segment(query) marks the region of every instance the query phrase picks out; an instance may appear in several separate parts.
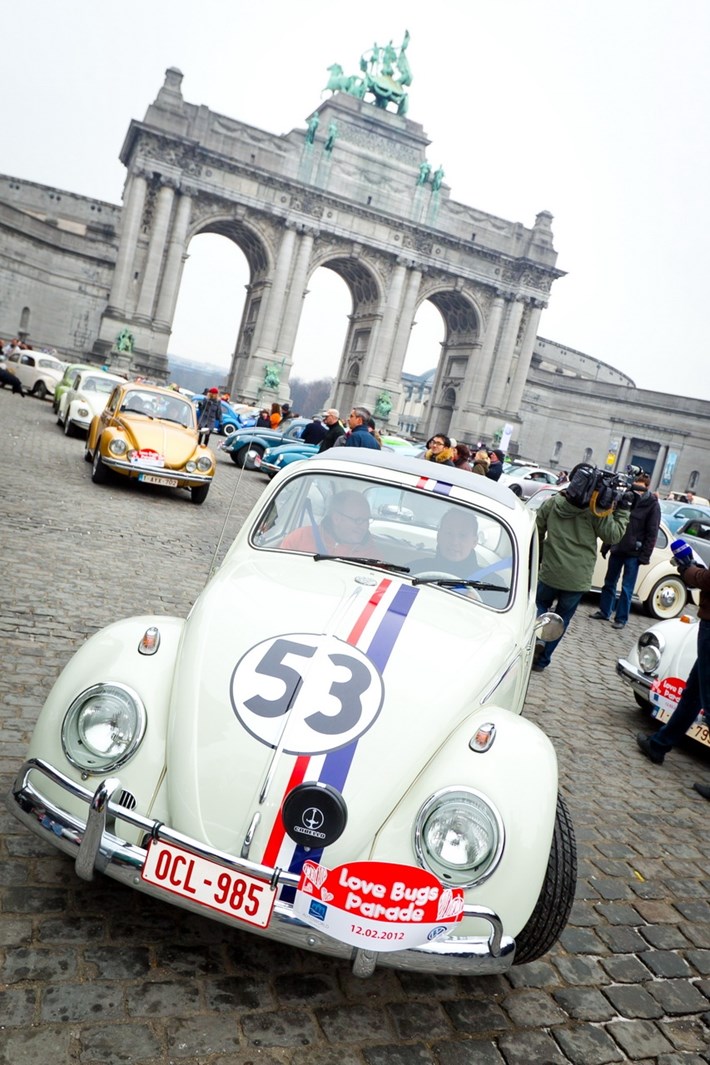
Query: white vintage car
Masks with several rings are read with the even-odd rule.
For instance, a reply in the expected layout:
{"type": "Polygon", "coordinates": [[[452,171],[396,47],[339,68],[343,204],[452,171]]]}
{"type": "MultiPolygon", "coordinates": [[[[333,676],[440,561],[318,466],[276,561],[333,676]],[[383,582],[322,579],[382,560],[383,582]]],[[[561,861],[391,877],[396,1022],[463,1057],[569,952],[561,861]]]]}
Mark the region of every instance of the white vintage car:
{"type": "Polygon", "coordinates": [[[90,879],[96,871],[181,907],[295,946],[353,961],[354,972],[364,976],[383,965],[454,974],[493,974],[546,953],[566,925],[575,890],[576,856],[573,828],[558,786],[557,761],[550,739],[522,714],[536,637],[558,638],[562,623],[553,613],[536,617],[537,541],[534,518],[508,490],[467,472],[373,450],[338,448],[290,466],[270,483],[187,618],[146,616],[117,621],[88,640],[62,672],[47,699],[10,797],[11,809],[32,831],[74,858],[77,875],[90,879]],[[243,624],[223,625],[218,607],[226,597],[248,604],[243,624]]]}
{"type": "MultiPolygon", "coordinates": [[[[643,709],[651,712],[661,725],[669,720],[680,698],[688,675],[697,657],[697,619],[684,615],[677,619],[657,623],[642,633],[626,658],[620,658],[617,663],[617,674],[631,686],[637,704],[643,709]]],[[[710,707],[707,715],[701,713],[687,731],[687,736],[710,748],[710,707]]]]}
{"type": "Polygon", "coordinates": [[[57,411],[57,424],[63,427],[65,435],[72,436],[80,432],[87,435],[92,419],[103,411],[116,384],[124,379],[120,377],[94,368],[78,370],[69,387],[61,394],[57,411]]]}

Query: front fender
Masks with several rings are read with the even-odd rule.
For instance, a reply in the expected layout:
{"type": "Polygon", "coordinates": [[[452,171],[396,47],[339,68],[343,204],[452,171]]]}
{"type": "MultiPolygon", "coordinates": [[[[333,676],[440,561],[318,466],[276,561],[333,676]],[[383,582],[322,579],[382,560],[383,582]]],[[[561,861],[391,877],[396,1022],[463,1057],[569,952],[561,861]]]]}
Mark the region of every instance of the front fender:
{"type": "MultiPolygon", "coordinates": [[[[72,779],[91,787],[110,774],[103,771],[90,774],[88,780],[64,755],[61,740],[62,725],[67,711],[73,700],[89,686],[102,682],[120,683],[133,690],[144,704],[147,718],[146,730],[141,744],[131,760],[110,773],[120,779],[122,787],[135,797],[138,811],[150,815],[165,766],[166,737],[173,679],[185,619],[168,616],[139,616],[117,622],[97,632],[73,656],[53,685],[40,714],[31,742],[28,756],[46,760],[72,779]],[[139,642],[148,626],[156,626],[160,634],[160,644],[154,655],[143,655],[138,652],[139,642]]],[[[72,813],[85,816],[85,807],[44,781],[42,791],[50,798],[61,799],[61,804],[72,813]]],[[[166,817],[167,811],[159,810],[157,816],[166,817]]]]}
{"type": "MultiPolygon", "coordinates": [[[[535,724],[505,709],[486,707],[471,715],[447,740],[435,754],[378,833],[370,857],[375,860],[416,863],[413,842],[414,825],[421,806],[432,794],[445,788],[464,786],[477,790],[498,810],[504,826],[505,841],[501,859],[495,871],[480,885],[466,891],[466,902],[491,907],[501,916],[506,934],[517,935],[530,917],[541,890],[549,857],[556,813],[558,778],[556,754],[550,741],[535,724]],[[480,753],[470,750],[469,741],[484,722],[495,725],[495,740],[487,751],[480,753]]],[[[462,935],[486,934],[482,924],[466,921],[459,927],[462,935]]]]}

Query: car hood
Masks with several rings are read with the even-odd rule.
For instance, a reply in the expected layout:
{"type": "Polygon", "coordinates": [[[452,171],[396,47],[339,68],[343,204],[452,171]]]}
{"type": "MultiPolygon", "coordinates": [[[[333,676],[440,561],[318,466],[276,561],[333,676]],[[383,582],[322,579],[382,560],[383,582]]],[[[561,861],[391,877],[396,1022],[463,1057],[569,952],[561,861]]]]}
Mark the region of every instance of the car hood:
{"type": "Polygon", "coordinates": [[[121,425],[136,450],[152,450],[162,456],[167,466],[178,468],[183,466],[194,453],[197,446],[197,435],[176,424],[156,419],[150,419],[140,415],[134,417],[124,414],[121,418],[121,425]]]}
{"type": "Polygon", "coordinates": [[[347,829],[335,847],[351,858],[368,854],[373,835],[455,727],[480,707],[481,697],[504,668],[502,646],[508,663],[515,630],[508,618],[434,587],[412,585],[387,572],[328,560],[316,563],[309,557],[255,551],[248,561],[241,552],[240,561],[227,562],[196,603],[186,623],[174,681],[167,755],[170,809],[174,827],[228,853],[239,853],[250,825],[256,825],[250,859],[274,864],[282,832],[280,810],[285,797],[300,781],[321,781],[343,795],[348,811],[347,829]]]}

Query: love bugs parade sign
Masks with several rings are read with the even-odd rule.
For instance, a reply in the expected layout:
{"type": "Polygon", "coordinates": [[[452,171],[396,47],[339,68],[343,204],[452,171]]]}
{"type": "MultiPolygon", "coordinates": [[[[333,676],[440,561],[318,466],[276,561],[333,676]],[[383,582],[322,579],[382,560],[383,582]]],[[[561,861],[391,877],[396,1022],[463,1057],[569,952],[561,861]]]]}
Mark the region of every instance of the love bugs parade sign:
{"type": "Polygon", "coordinates": [[[393,863],[355,862],[332,869],[307,861],[303,868],[294,902],[294,911],[303,921],[342,942],[373,951],[394,951],[422,945],[446,934],[463,917],[464,897],[463,888],[444,888],[434,875],[423,869],[393,863]]]}

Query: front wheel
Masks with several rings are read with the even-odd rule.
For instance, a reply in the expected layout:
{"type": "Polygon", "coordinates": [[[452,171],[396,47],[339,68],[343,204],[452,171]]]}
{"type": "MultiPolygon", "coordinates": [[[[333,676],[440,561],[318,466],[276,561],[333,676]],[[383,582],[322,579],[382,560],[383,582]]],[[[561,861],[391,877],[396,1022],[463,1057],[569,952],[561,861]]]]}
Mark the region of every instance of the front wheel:
{"type": "Polygon", "coordinates": [[[43,381],[38,381],[35,385],[33,389],[33,393],[39,400],[44,400],[48,394],[48,389],[43,381]]]}
{"type": "Polygon", "coordinates": [[[237,427],[235,424],[228,423],[223,426],[221,431],[225,437],[229,437],[236,431],[237,427]]]}
{"type": "Polygon", "coordinates": [[[658,620],[666,620],[675,618],[681,614],[686,605],[687,599],[687,589],[681,578],[675,575],[669,575],[657,582],[644,604],[645,611],[652,617],[658,620]]]}
{"type": "Polygon", "coordinates": [[[209,492],[210,484],[206,484],[195,487],[190,490],[191,496],[191,502],[197,505],[201,505],[205,500],[209,492]]]}
{"type": "Polygon", "coordinates": [[[97,442],[93,457],[92,468],[92,481],[96,484],[103,484],[108,483],[110,472],[103,462],[101,456],[99,443],[97,442]]]}
{"type": "Polygon", "coordinates": [[[66,437],[71,437],[74,435],[74,431],[73,424],[68,414],[67,414],[65,418],[64,425],[64,433],[66,437]]]}
{"type": "Polygon", "coordinates": [[[533,913],[516,939],[515,964],[523,964],[541,957],[553,946],[565,928],[574,899],[577,873],[576,841],[572,821],[564,799],[558,794],[554,831],[548,864],[540,894],[533,913]]]}
{"type": "Polygon", "coordinates": [[[510,491],[514,494],[519,498],[522,498],[522,488],[517,484],[512,484],[508,486],[510,491]]]}
{"type": "Polygon", "coordinates": [[[651,703],[641,695],[634,690],[633,695],[638,707],[643,711],[648,712],[651,710],[651,703]]]}

